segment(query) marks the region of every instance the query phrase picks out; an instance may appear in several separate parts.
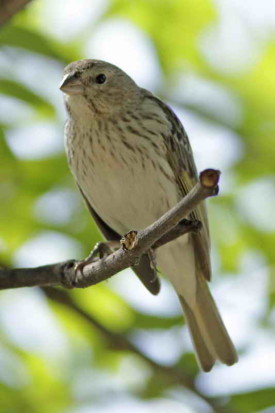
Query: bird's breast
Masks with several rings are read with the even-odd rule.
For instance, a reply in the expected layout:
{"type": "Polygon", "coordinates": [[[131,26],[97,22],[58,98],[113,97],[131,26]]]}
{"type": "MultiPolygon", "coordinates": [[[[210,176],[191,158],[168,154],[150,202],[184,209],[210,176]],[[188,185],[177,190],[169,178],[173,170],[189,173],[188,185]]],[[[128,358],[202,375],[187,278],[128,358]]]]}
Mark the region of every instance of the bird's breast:
{"type": "Polygon", "coordinates": [[[166,159],[163,142],[156,142],[156,137],[145,136],[141,137],[136,134],[136,129],[132,127],[132,133],[127,127],[102,124],[103,125],[94,125],[88,129],[82,129],[67,135],[67,151],[70,166],[77,182],[90,204],[101,218],[113,229],[122,234],[132,229],[141,229],[152,223],[178,201],[179,196],[173,173],[166,159]]]}

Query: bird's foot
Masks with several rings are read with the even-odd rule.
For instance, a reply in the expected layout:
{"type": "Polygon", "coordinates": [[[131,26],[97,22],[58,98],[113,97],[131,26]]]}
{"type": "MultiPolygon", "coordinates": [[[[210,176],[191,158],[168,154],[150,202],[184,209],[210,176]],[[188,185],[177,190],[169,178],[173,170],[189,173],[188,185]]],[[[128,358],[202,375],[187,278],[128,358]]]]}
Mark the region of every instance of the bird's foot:
{"type": "Polygon", "coordinates": [[[194,220],[184,219],[179,222],[178,226],[185,227],[191,232],[198,232],[202,229],[202,225],[201,221],[197,220],[194,220]]]}
{"type": "Polygon", "coordinates": [[[156,274],[158,272],[157,265],[156,255],[156,251],[152,248],[151,247],[148,251],[148,255],[150,260],[150,265],[153,270],[155,270],[156,274]]]}
{"type": "Polygon", "coordinates": [[[112,253],[112,250],[120,247],[120,245],[119,241],[108,241],[104,242],[97,242],[94,247],[90,254],[83,260],[76,262],[75,267],[74,265],[75,275],[79,270],[83,275],[83,270],[85,266],[94,262],[99,259],[101,259],[105,258],[112,253]]]}
{"type": "Polygon", "coordinates": [[[159,271],[157,267],[156,251],[152,248],[151,247],[148,251],[148,255],[150,260],[150,265],[153,270],[154,270],[154,274],[155,274],[152,280],[149,281],[152,283],[154,283],[157,279],[158,281],[158,275],[159,271]]]}

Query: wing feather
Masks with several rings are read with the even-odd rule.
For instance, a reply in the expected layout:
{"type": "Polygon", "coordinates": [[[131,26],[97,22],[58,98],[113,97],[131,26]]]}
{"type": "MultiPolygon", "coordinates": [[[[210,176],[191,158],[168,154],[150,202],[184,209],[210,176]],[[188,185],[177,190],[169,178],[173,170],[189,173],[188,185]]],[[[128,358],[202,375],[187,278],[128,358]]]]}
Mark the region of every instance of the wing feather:
{"type": "MultiPolygon", "coordinates": [[[[148,254],[144,254],[136,265],[131,268],[136,274],[145,287],[153,294],[156,295],[160,292],[160,281],[155,269],[151,266],[151,262],[148,254]]],[[[108,240],[120,240],[122,236],[108,226],[92,207],[88,201],[85,195],[81,189],[78,185],[80,191],[91,214],[103,236],[108,240]]]]}
{"type": "MultiPolygon", "coordinates": [[[[155,96],[149,92],[144,90],[145,96],[149,99],[153,100],[160,107],[169,123],[170,134],[166,137],[167,153],[167,159],[173,171],[181,193],[183,197],[193,188],[198,181],[198,175],[194,160],[192,151],[187,134],[181,122],[171,108],[155,96]]],[[[209,254],[210,248],[209,230],[207,214],[205,203],[201,202],[195,210],[190,214],[190,218],[201,221],[202,225],[202,229],[200,232],[192,234],[192,236],[195,248],[195,253],[197,258],[196,262],[200,267],[205,278],[209,281],[211,277],[211,267],[209,254]]]]}

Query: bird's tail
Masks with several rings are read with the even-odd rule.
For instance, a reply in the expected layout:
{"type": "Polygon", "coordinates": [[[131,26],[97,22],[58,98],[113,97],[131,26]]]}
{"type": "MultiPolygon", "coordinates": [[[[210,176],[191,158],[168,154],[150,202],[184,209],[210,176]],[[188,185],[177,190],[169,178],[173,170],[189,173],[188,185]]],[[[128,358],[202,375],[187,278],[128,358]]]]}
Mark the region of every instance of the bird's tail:
{"type": "Polygon", "coordinates": [[[202,369],[207,372],[211,370],[216,360],[219,360],[223,363],[230,366],[237,362],[238,359],[236,351],[222,320],[213,298],[210,292],[206,281],[201,274],[198,274],[196,297],[195,303],[191,308],[182,295],[179,295],[180,301],[183,308],[196,352],[197,359],[202,369]]]}

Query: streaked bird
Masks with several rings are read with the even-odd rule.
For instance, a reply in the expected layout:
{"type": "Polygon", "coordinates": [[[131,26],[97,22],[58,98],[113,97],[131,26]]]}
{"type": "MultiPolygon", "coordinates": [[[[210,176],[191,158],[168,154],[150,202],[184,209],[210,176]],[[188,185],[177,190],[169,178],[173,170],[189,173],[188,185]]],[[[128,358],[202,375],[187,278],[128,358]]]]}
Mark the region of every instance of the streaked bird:
{"type": "MultiPolygon", "coordinates": [[[[65,129],[66,150],[70,168],[93,217],[105,238],[109,240],[116,240],[132,229],[142,229],[152,223],[173,206],[190,191],[197,181],[197,173],[188,137],[181,123],[171,108],[147,90],[139,87],[127,74],[117,67],[104,61],[86,59],[74,62],[65,68],[65,74],[60,89],[64,92],[68,118],[65,129]]],[[[189,233],[157,249],[157,262],[161,271],[171,282],[178,296],[186,318],[199,364],[204,371],[210,371],[217,359],[230,366],[237,362],[237,354],[209,290],[208,284],[211,274],[209,251],[209,232],[205,204],[200,204],[187,218],[202,221],[202,230],[197,233],[189,233]]],[[[145,254],[133,269],[147,288],[155,295],[159,290],[159,282],[151,265],[149,256],[145,254]]]]}

